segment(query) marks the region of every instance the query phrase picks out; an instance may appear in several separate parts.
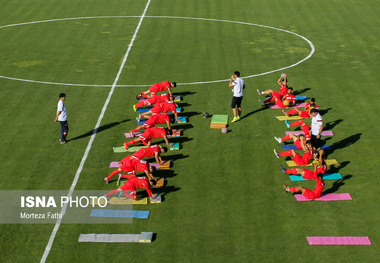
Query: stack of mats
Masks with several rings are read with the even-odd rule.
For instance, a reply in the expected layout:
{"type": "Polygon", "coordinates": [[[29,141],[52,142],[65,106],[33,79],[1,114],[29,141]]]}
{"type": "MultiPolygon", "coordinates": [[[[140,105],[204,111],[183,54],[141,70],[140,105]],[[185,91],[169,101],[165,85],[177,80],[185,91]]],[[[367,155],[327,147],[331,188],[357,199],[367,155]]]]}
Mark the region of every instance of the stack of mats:
{"type": "Polygon", "coordinates": [[[228,120],[228,115],[213,115],[212,118],[210,126],[210,128],[217,129],[222,129],[222,128],[227,126],[228,120]]]}

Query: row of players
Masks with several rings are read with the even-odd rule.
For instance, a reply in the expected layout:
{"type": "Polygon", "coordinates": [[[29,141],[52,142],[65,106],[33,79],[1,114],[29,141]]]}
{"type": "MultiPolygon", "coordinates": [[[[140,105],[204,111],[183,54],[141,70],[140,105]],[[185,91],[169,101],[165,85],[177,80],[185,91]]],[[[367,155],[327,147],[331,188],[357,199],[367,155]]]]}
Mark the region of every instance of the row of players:
{"type": "Polygon", "coordinates": [[[119,185],[122,178],[128,179],[125,183],[118,188],[114,189],[105,195],[106,199],[115,194],[119,194],[119,197],[123,196],[135,200],[137,195],[136,190],[144,188],[153,201],[160,197],[157,195],[152,195],[151,187],[156,186],[157,180],[153,175],[156,168],[143,159],[148,159],[154,157],[159,166],[166,162],[161,159],[161,154],[166,153],[169,148],[151,144],[152,139],[156,139],[163,138],[168,147],[170,146],[167,136],[172,134],[171,124],[178,122],[178,117],[176,109],[178,105],[174,103],[171,88],[177,87],[175,82],[166,81],[154,84],[150,89],[136,96],[137,99],[146,98],[146,99],[132,106],[135,113],[138,108],[145,106],[153,106],[148,112],[141,114],[135,119],[140,122],[142,118],[148,118],[144,125],[139,125],[134,129],[129,132],[131,137],[141,129],[145,129],[144,133],[124,144],[126,151],[131,145],[135,145],[139,142],[148,147],[139,149],[137,152],[120,160],[118,169],[115,170],[103,180],[108,184],[113,176],[119,174],[117,185],[119,185]],[[167,125],[167,129],[160,127],[156,127],[157,124],[165,124],[167,125]],[[168,94],[157,95],[161,91],[168,91],[168,94]],[[174,118],[170,117],[167,113],[174,112],[174,118]],[[144,173],[146,175],[137,177],[138,172],[144,173]]]}
{"type": "MultiPolygon", "coordinates": [[[[292,157],[292,160],[299,166],[303,166],[307,165],[312,161],[314,168],[313,170],[298,168],[286,169],[281,165],[281,169],[284,174],[300,175],[307,180],[315,179],[316,183],[314,190],[309,189],[301,186],[297,187],[290,187],[284,186],[285,191],[294,193],[301,192],[306,198],[311,199],[319,198],[321,195],[325,186],[323,179],[323,175],[327,169],[324,151],[320,146],[320,139],[323,128],[323,120],[319,112],[318,105],[315,104],[315,100],[313,97],[310,102],[306,103],[304,111],[296,107],[288,111],[281,110],[287,116],[296,114],[302,118],[308,119],[312,118],[310,127],[302,120],[292,123],[287,120],[284,122],[288,128],[291,127],[301,126],[303,133],[298,137],[291,133],[281,138],[273,137],[280,143],[287,141],[292,140],[297,149],[304,151],[302,157],[294,150],[289,150],[281,152],[274,151],[276,158],[285,157],[292,157]]],[[[279,108],[283,108],[296,105],[296,98],[293,94],[293,89],[287,86],[287,75],[283,73],[277,82],[280,86],[279,93],[271,89],[264,91],[257,90],[259,95],[269,95],[270,97],[264,101],[259,101],[264,104],[274,102],[279,108]]]]}

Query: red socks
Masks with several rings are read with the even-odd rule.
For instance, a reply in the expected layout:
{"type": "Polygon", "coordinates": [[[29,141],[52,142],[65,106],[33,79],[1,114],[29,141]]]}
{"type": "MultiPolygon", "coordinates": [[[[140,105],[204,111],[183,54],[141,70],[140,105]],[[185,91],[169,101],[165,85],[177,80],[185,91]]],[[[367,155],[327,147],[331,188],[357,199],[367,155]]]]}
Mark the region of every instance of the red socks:
{"type": "Polygon", "coordinates": [[[299,120],[299,121],[294,122],[289,125],[291,127],[300,126],[304,124],[305,124],[303,120],[299,120]]]}
{"type": "Polygon", "coordinates": [[[123,174],[122,173],[121,178],[132,179],[136,178],[136,176],[131,174],[126,174],[128,175],[123,174]]]}
{"type": "Polygon", "coordinates": [[[291,187],[290,189],[289,187],[289,192],[294,192],[294,193],[298,192],[297,187],[291,187]]]}
{"type": "Polygon", "coordinates": [[[132,130],[131,129],[130,133],[133,133],[138,131],[138,128],[136,128],[132,130]]]}
{"type": "Polygon", "coordinates": [[[136,104],[135,103],[135,107],[136,109],[140,107],[144,106],[144,102],[140,102],[136,104]]]}
{"type": "Polygon", "coordinates": [[[118,189],[115,189],[106,194],[106,197],[108,197],[112,195],[113,195],[118,192],[118,189]]]}
{"type": "Polygon", "coordinates": [[[291,156],[292,154],[292,150],[288,150],[288,151],[281,152],[278,154],[280,157],[291,156]]]}
{"type": "Polygon", "coordinates": [[[297,175],[298,173],[296,168],[291,168],[293,169],[286,169],[286,173],[290,174],[297,175]]]}
{"type": "Polygon", "coordinates": [[[108,181],[114,176],[119,173],[121,172],[117,169],[113,171],[107,178],[108,181]]]}
{"type": "Polygon", "coordinates": [[[281,141],[286,141],[291,139],[290,136],[291,135],[287,135],[281,138],[283,140],[281,141]]]}
{"type": "Polygon", "coordinates": [[[298,113],[298,111],[297,110],[293,108],[293,109],[290,110],[286,113],[289,115],[293,115],[298,113]]]}

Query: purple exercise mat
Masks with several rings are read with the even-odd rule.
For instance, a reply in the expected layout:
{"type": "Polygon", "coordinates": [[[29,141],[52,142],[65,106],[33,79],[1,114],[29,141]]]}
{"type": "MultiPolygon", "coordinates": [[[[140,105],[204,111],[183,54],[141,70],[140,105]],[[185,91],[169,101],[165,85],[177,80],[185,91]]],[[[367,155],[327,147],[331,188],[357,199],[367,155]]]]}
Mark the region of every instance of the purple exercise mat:
{"type": "MultiPolygon", "coordinates": [[[[352,198],[349,193],[340,193],[336,194],[332,193],[333,194],[322,194],[321,197],[313,200],[318,201],[339,201],[348,200],[352,200],[352,198]]],[[[308,199],[301,194],[295,194],[294,196],[297,200],[298,201],[313,201],[310,199],[308,199]]]]}
{"type": "MultiPolygon", "coordinates": [[[[297,136],[301,135],[299,134],[304,134],[303,131],[285,131],[286,136],[287,135],[292,133],[297,136]]],[[[334,136],[333,132],[331,131],[322,131],[321,136],[334,136]]]]}
{"type": "MultiPolygon", "coordinates": [[[[292,108],[297,107],[305,107],[306,105],[306,103],[297,103],[293,106],[290,106],[286,108],[282,108],[282,109],[292,108]]],[[[278,106],[274,104],[266,105],[270,108],[275,109],[281,109],[281,107],[278,106]]]]}
{"type": "Polygon", "coordinates": [[[307,237],[307,238],[309,245],[371,245],[371,243],[369,239],[369,237],[365,236],[314,236],[312,237],[307,237]]]}

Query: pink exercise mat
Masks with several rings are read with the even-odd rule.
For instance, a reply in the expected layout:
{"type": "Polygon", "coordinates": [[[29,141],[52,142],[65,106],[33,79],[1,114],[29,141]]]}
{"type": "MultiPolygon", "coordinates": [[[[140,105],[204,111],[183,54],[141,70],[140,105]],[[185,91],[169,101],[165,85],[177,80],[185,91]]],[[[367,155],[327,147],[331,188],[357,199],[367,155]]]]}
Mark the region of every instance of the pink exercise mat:
{"type": "MultiPolygon", "coordinates": [[[[339,201],[348,200],[352,200],[352,198],[349,193],[333,193],[331,194],[322,194],[322,196],[316,199],[313,200],[317,201],[339,201]]],[[[308,199],[301,194],[295,194],[294,196],[297,200],[298,201],[313,201],[310,199],[308,199]]]]}
{"type": "Polygon", "coordinates": [[[369,239],[369,237],[365,236],[314,236],[312,237],[307,237],[307,238],[309,245],[371,245],[371,243],[369,239]]]}

